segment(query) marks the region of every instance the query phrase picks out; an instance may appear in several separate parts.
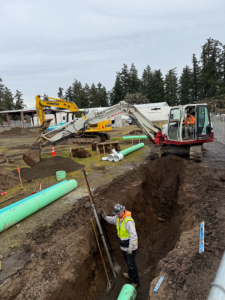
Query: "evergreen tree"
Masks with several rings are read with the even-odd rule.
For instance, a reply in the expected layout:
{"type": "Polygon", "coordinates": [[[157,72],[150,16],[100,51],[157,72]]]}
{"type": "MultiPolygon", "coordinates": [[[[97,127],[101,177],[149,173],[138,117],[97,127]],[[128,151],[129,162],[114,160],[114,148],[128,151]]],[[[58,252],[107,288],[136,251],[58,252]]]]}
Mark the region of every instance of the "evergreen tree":
{"type": "Polygon", "coordinates": [[[100,106],[103,107],[107,107],[108,105],[108,95],[105,87],[101,85],[103,84],[99,83],[98,83],[97,87],[97,91],[100,102],[100,106]]]}
{"type": "Polygon", "coordinates": [[[138,93],[134,93],[132,94],[127,94],[124,99],[126,102],[132,105],[139,104],[149,103],[149,99],[142,95],[143,94],[138,93]]]}
{"type": "Polygon", "coordinates": [[[201,88],[200,95],[201,98],[206,98],[213,97],[219,94],[219,88],[218,83],[220,79],[220,60],[221,48],[222,44],[218,41],[211,38],[209,38],[206,43],[202,46],[201,60],[202,66],[202,70],[201,74],[200,83],[201,88]]]}
{"type": "Polygon", "coordinates": [[[183,70],[179,80],[179,104],[183,105],[188,104],[192,102],[193,89],[193,85],[192,72],[191,70],[187,65],[183,70]]]}
{"type": "Polygon", "coordinates": [[[149,100],[150,103],[153,102],[152,99],[152,94],[153,74],[151,69],[149,65],[145,68],[147,69],[144,69],[141,80],[141,91],[142,95],[146,96],[149,100]]]}
{"type": "Polygon", "coordinates": [[[22,98],[23,95],[20,91],[16,90],[16,93],[14,97],[15,101],[16,101],[14,105],[14,109],[19,110],[19,109],[23,109],[25,106],[26,108],[26,106],[23,101],[25,100],[23,99],[22,98]]]}
{"type": "Polygon", "coordinates": [[[6,110],[6,105],[4,96],[5,92],[5,88],[3,83],[2,82],[2,78],[0,78],[0,111],[2,111],[6,110]]]}
{"type": "Polygon", "coordinates": [[[220,73],[219,90],[219,94],[222,95],[220,94],[225,94],[225,45],[223,45],[223,48],[220,59],[220,73]]]}
{"type": "Polygon", "coordinates": [[[133,63],[132,62],[131,67],[129,73],[129,93],[133,94],[134,93],[138,93],[140,90],[140,79],[138,77],[138,72],[133,63]]]}
{"type": "Polygon", "coordinates": [[[122,95],[122,99],[120,100],[123,100],[126,95],[126,94],[130,93],[130,75],[128,70],[128,66],[125,64],[123,64],[123,68],[121,70],[120,74],[120,78],[122,85],[123,91],[122,95]]]}
{"type": "Polygon", "coordinates": [[[197,102],[199,98],[200,86],[200,81],[201,69],[199,65],[199,63],[195,55],[196,54],[193,54],[192,59],[192,63],[193,67],[192,72],[192,103],[196,103],[197,102]]]}
{"type": "Polygon", "coordinates": [[[64,99],[63,91],[64,89],[60,87],[59,86],[59,91],[57,95],[58,95],[58,98],[64,99]]]}
{"type": "Polygon", "coordinates": [[[73,91],[71,86],[69,86],[69,87],[65,92],[65,100],[70,101],[68,102],[73,102],[73,91]]]}
{"type": "Polygon", "coordinates": [[[100,99],[98,95],[98,92],[94,84],[92,84],[90,90],[89,95],[90,93],[90,107],[100,107],[100,99]]]}
{"type": "Polygon", "coordinates": [[[77,108],[81,108],[81,106],[84,102],[83,97],[84,99],[84,94],[81,82],[78,82],[75,78],[75,80],[72,86],[72,101],[79,107],[77,108]]]}
{"type": "Polygon", "coordinates": [[[165,101],[164,97],[165,93],[164,88],[164,83],[163,76],[160,69],[159,70],[155,70],[153,73],[152,80],[152,89],[151,98],[151,102],[155,103],[156,102],[163,102],[165,101]]]}
{"type": "Polygon", "coordinates": [[[4,99],[7,110],[13,110],[14,108],[14,98],[12,93],[11,90],[6,87],[5,86],[4,93],[4,99]]]}
{"type": "Polygon", "coordinates": [[[121,78],[121,74],[118,72],[116,76],[116,80],[114,86],[110,95],[110,105],[114,105],[118,103],[120,101],[124,99],[123,94],[123,84],[121,78]]]}
{"type": "Polygon", "coordinates": [[[170,106],[174,106],[178,104],[178,82],[177,75],[175,70],[176,68],[169,70],[165,77],[165,100],[168,104],[170,106]]]}
{"type": "Polygon", "coordinates": [[[89,88],[88,84],[86,84],[83,89],[83,99],[82,97],[83,101],[82,99],[83,102],[81,104],[81,108],[87,108],[91,107],[90,104],[90,86],[89,88]]]}

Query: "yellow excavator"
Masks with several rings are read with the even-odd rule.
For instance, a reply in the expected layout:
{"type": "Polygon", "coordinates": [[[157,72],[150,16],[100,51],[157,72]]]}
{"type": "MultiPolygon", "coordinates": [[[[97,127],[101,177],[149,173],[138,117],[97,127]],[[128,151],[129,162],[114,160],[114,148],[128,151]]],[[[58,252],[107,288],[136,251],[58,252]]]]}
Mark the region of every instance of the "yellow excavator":
{"type": "MultiPolygon", "coordinates": [[[[42,132],[48,128],[52,119],[46,119],[45,112],[45,107],[55,107],[67,110],[66,121],[65,123],[69,122],[69,115],[72,114],[72,120],[75,120],[85,116],[88,112],[88,110],[79,110],[76,104],[72,102],[67,101],[61,98],[60,99],[56,98],[49,97],[45,96],[42,100],[40,95],[36,95],[36,101],[37,120],[40,124],[39,129],[42,132]]],[[[112,123],[111,119],[108,119],[95,124],[88,125],[85,130],[79,132],[75,135],[71,136],[69,140],[70,143],[81,143],[94,144],[105,141],[110,139],[109,135],[106,133],[112,130],[112,123]]]]}

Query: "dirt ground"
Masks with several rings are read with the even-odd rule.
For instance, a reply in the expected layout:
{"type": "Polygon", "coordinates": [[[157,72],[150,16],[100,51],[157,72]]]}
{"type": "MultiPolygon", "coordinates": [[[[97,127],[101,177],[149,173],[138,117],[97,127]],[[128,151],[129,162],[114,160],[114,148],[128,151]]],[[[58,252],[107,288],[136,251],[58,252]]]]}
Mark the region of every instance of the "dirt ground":
{"type": "MultiPolygon", "coordinates": [[[[96,187],[94,191],[94,199],[98,213],[104,209],[108,215],[112,214],[114,204],[121,203],[131,212],[136,224],[139,240],[139,245],[136,258],[141,282],[137,290],[137,300],[161,300],[165,299],[174,300],[201,300],[206,299],[220,262],[225,247],[224,226],[225,219],[224,192],[224,183],[220,178],[224,175],[225,159],[225,146],[218,142],[214,142],[204,145],[203,163],[193,163],[184,158],[169,156],[150,161],[146,152],[142,152],[143,160],[138,164],[120,164],[117,170],[118,174],[109,180],[106,173],[115,172],[116,165],[106,165],[106,169],[89,172],[88,177],[90,181],[91,188],[96,187]],[[205,251],[202,255],[198,253],[199,237],[199,227],[201,221],[205,221],[205,251]],[[165,278],[157,293],[153,293],[153,289],[161,275],[165,278]],[[96,185],[103,178],[102,184],[96,185]]],[[[81,197],[61,216],[47,224],[43,223],[25,234],[23,241],[19,247],[12,245],[4,254],[0,276],[1,299],[6,300],[38,299],[36,300],[61,299],[70,300],[74,299],[95,300],[117,299],[122,286],[130,282],[122,277],[122,272],[127,270],[118,243],[115,226],[106,224],[106,226],[116,258],[123,269],[115,281],[114,287],[109,296],[105,295],[106,279],[90,220],[94,219],[88,195],[81,197]]],[[[106,255],[104,255],[110,279],[114,280],[112,276],[106,255]]],[[[6,232],[0,234],[0,239],[6,240],[6,232]]],[[[12,229],[11,233],[19,235],[16,231],[12,229]]]]}

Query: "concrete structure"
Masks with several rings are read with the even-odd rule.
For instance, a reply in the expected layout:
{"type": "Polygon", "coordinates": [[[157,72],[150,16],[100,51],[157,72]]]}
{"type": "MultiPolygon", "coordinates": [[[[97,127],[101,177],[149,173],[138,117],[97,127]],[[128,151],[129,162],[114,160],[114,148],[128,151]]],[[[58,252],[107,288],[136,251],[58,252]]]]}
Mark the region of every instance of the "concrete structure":
{"type": "MultiPolygon", "coordinates": [[[[11,116],[20,116],[22,124],[22,127],[26,127],[24,124],[24,120],[26,116],[30,116],[32,121],[32,125],[30,126],[37,126],[39,125],[37,121],[36,112],[36,108],[34,107],[32,108],[26,108],[18,110],[2,111],[0,111],[0,116],[6,116],[7,118],[7,125],[9,126],[13,125],[11,123],[11,116]]],[[[45,112],[50,112],[50,114],[46,114],[46,119],[49,118],[54,118],[55,120],[55,124],[57,124],[57,117],[56,115],[63,112],[66,115],[63,110],[58,110],[54,108],[47,108],[46,107],[45,112]]]]}

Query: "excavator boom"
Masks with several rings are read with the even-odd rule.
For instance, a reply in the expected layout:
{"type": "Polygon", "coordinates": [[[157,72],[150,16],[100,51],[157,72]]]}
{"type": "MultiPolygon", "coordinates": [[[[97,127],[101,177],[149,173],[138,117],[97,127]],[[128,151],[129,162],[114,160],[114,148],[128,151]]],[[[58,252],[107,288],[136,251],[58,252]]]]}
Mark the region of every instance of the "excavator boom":
{"type": "Polygon", "coordinates": [[[58,133],[50,138],[47,137],[48,133],[41,136],[43,140],[46,140],[46,142],[55,143],[63,139],[67,139],[78,132],[85,129],[87,126],[115,117],[119,115],[126,115],[130,117],[136,124],[148,137],[148,138],[154,142],[155,136],[161,129],[155,125],[142,114],[138,109],[131,105],[126,103],[125,101],[122,101],[117,104],[100,112],[96,111],[91,112],[85,116],[76,120],[69,122],[57,128],[58,133]]]}

